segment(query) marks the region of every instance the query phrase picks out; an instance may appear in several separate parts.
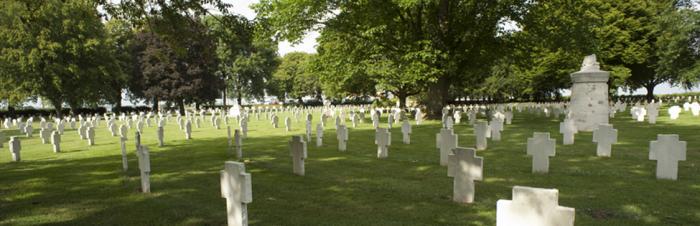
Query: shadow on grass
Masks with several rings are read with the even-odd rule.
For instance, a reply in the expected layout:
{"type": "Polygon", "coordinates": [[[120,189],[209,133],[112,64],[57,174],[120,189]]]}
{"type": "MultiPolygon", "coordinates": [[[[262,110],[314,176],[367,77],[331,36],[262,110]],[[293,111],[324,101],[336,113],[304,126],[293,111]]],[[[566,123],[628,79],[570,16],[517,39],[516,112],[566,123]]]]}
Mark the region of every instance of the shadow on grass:
{"type": "MultiPolygon", "coordinates": [[[[363,123],[360,128],[350,128],[347,152],[338,152],[334,131],[329,124],[324,134],[324,146],[317,148],[313,139],[308,145],[307,174],[303,177],[292,175],[287,143],[290,136],[303,133],[303,123],[297,123],[293,132],[284,132],[284,128],[274,129],[264,120],[251,120],[249,136],[244,142],[244,162],[253,179],[253,201],[248,208],[252,225],[495,225],[495,204],[498,199],[511,199],[511,188],[515,185],[560,189],[560,205],[577,208],[576,225],[629,225],[690,224],[700,222],[700,210],[679,211],[696,205],[700,192],[700,175],[697,168],[697,124],[679,125],[661,121],[656,125],[639,124],[624,116],[611,120],[619,132],[620,144],[613,145],[613,158],[595,158],[595,146],[589,133],[577,133],[575,145],[562,146],[557,119],[522,113],[515,116],[513,125],[507,125],[501,142],[489,141],[489,150],[477,152],[485,158],[484,180],[477,183],[476,202],[467,206],[451,202],[452,179],[447,176],[447,168],[438,165],[439,155],[435,145],[435,137],[440,125],[432,120],[414,128],[411,145],[402,144],[400,128],[392,128],[393,142],[387,159],[377,159],[374,132],[369,123],[363,123]],[[658,132],[681,133],[681,140],[689,140],[688,161],[680,163],[680,181],[659,181],[654,178],[655,162],[646,160],[648,143],[658,132]],[[550,174],[531,174],[531,159],[525,155],[526,140],[536,131],[549,132],[557,141],[557,156],[550,159],[550,174]]],[[[98,141],[98,146],[110,146],[113,151],[83,158],[69,159],[28,160],[18,163],[0,163],[1,185],[0,223],[26,225],[225,225],[225,200],[220,197],[219,172],[225,160],[233,160],[233,154],[227,149],[226,130],[215,130],[206,126],[193,132],[193,140],[186,141],[172,122],[166,134],[167,146],[155,148],[154,131],[144,133],[144,144],[151,148],[151,194],[139,194],[139,177],[132,141],[128,145],[130,170],[124,174],[121,169],[121,158],[117,142],[98,141]]],[[[475,145],[472,127],[464,123],[455,126],[461,146],[469,147],[475,145]]]]}

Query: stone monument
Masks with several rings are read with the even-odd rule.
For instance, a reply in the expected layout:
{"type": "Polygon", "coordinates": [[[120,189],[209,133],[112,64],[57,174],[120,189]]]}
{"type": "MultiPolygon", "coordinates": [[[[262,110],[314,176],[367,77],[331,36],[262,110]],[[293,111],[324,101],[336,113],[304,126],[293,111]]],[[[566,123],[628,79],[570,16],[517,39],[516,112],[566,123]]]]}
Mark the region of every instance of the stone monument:
{"type": "Polygon", "coordinates": [[[585,57],[580,71],[571,74],[573,85],[571,89],[571,98],[570,107],[576,127],[579,131],[591,132],[600,124],[607,124],[609,108],[608,99],[608,87],[607,82],[609,78],[609,72],[600,70],[600,66],[596,59],[596,55],[590,55],[585,57]]]}

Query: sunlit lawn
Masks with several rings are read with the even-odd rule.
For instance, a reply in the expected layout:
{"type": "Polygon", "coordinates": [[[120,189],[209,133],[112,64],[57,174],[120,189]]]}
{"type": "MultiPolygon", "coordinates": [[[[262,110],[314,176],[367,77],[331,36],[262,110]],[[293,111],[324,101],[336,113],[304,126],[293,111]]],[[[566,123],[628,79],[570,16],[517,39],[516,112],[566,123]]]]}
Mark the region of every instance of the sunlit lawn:
{"type": "MultiPolygon", "coordinates": [[[[619,142],[613,146],[612,158],[595,157],[595,144],[591,142],[591,133],[578,133],[575,145],[562,146],[557,119],[529,113],[515,113],[513,125],[506,125],[502,142],[489,142],[489,149],[477,153],[484,158],[484,181],[477,182],[475,203],[467,205],[452,203],[452,178],[447,177],[447,168],[439,166],[439,155],[435,145],[435,135],[439,129],[438,121],[428,121],[413,127],[412,145],[401,144],[400,126],[392,128],[393,143],[387,159],[377,159],[374,132],[368,120],[356,128],[349,128],[348,152],[338,152],[333,120],[329,119],[326,127],[324,145],[318,149],[313,140],[308,145],[309,157],[306,161],[306,176],[293,176],[287,143],[291,135],[304,134],[303,114],[294,124],[292,132],[284,132],[284,113],[280,118],[280,128],[274,129],[262,114],[259,121],[252,115],[243,149],[246,168],[253,176],[253,201],[248,207],[251,225],[495,225],[497,199],[511,199],[511,187],[517,185],[560,189],[560,205],[576,208],[576,225],[700,225],[700,153],[700,117],[692,117],[689,112],[682,113],[679,120],[670,121],[664,108],[656,125],[634,122],[627,113],[620,113],[611,121],[619,131],[619,142]],[[675,133],[688,143],[688,160],[680,163],[679,181],[655,180],[655,161],[648,160],[648,143],[661,133],[675,133]],[[534,131],[549,132],[558,142],[556,157],[551,158],[549,175],[531,174],[531,160],[525,153],[526,140],[534,131]]],[[[126,174],[122,172],[118,137],[111,137],[103,120],[97,130],[96,146],[87,147],[87,141],[79,139],[76,131],[68,129],[63,137],[62,153],[53,153],[51,144],[41,144],[37,128],[32,139],[22,137],[22,162],[12,163],[6,139],[0,161],[0,225],[226,225],[225,201],[220,194],[219,173],[225,160],[234,160],[234,154],[227,151],[226,129],[213,129],[207,117],[201,128],[193,128],[193,140],[185,140],[173,117],[165,129],[166,146],[157,148],[155,127],[146,128],[142,142],[151,149],[151,194],[139,193],[139,179],[132,129],[129,133],[129,169],[126,174]]],[[[463,122],[456,126],[460,146],[472,147],[475,142],[471,126],[467,125],[465,115],[463,122]]],[[[6,136],[18,134],[17,130],[5,130],[6,136]]],[[[314,128],[320,117],[314,114],[314,128]]],[[[385,116],[381,126],[387,126],[385,116]]]]}

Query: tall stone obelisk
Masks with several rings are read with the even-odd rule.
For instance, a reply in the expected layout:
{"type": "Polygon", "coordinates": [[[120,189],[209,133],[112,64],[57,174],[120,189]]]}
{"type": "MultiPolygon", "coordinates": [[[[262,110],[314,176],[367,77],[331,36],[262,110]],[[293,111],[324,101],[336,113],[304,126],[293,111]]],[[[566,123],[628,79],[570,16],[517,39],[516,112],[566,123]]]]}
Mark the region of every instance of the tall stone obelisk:
{"type": "Polygon", "coordinates": [[[600,66],[594,54],[585,57],[580,71],[570,74],[573,83],[571,94],[570,105],[571,115],[575,122],[576,127],[580,131],[593,131],[600,123],[608,123],[609,119],[608,87],[607,82],[609,78],[609,72],[600,70],[600,66]]]}

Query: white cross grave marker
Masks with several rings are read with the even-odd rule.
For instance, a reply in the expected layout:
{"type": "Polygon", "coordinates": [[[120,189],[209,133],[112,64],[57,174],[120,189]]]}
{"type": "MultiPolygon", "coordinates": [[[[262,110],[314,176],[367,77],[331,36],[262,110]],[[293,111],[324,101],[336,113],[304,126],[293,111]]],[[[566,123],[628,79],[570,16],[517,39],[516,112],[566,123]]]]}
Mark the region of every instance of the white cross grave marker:
{"type": "Polygon", "coordinates": [[[458,147],[458,135],[454,134],[452,129],[442,128],[438,134],[436,134],[436,145],[439,152],[440,158],[440,165],[444,166],[448,164],[448,156],[454,148],[458,147]]]}
{"type": "Polygon", "coordinates": [[[408,120],[404,120],[401,127],[403,142],[405,144],[410,144],[410,135],[412,132],[411,124],[410,124],[408,120]]]}
{"type": "Polygon", "coordinates": [[[305,165],[304,161],[307,157],[307,148],[306,143],[301,136],[293,136],[289,143],[290,156],[292,157],[293,167],[293,173],[298,175],[305,176],[305,165]]]}
{"type": "Polygon", "coordinates": [[[338,125],[338,129],[336,130],[338,143],[338,150],[341,151],[347,151],[348,129],[346,125],[338,125]]]}
{"type": "Polygon", "coordinates": [[[550,138],[548,133],[539,132],[535,132],[532,138],[528,138],[527,143],[527,154],[533,157],[532,164],[532,173],[547,173],[549,168],[549,157],[555,156],[555,140],[550,138]]]}
{"type": "Polygon", "coordinates": [[[460,203],[472,203],[474,199],[475,189],[474,180],[482,180],[483,164],[483,158],[476,156],[476,150],[471,148],[462,148],[458,147],[451,150],[453,153],[448,156],[448,176],[454,178],[453,183],[453,201],[460,203]]]}
{"type": "Polygon", "coordinates": [[[89,146],[93,146],[95,143],[95,131],[94,127],[93,127],[89,126],[91,127],[87,127],[86,131],[88,143],[89,146]]]}
{"type": "Polygon", "coordinates": [[[562,122],[560,123],[560,127],[559,129],[561,134],[563,134],[563,144],[566,145],[574,144],[574,135],[578,132],[573,119],[569,118],[567,118],[562,122]]]}
{"type": "Polygon", "coordinates": [[[53,131],[51,134],[51,142],[53,146],[53,151],[56,153],[60,152],[60,146],[61,138],[60,133],[57,132],[59,131],[53,131]]]}
{"type": "Polygon", "coordinates": [[[150,163],[150,153],[149,149],[145,146],[139,146],[141,147],[137,149],[137,153],[139,166],[141,178],[141,184],[142,192],[145,193],[150,193],[150,174],[151,170],[150,163]]]}
{"type": "Polygon", "coordinates": [[[656,141],[651,141],[649,150],[649,160],[657,160],[656,175],[657,179],[664,179],[677,180],[678,172],[678,161],[685,161],[686,159],[687,141],[679,141],[679,136],[675,134],[659,134],[656,141]]]}
{"type": "Polygon", "coordinates": [[[227,210],[227,218],[228,226],[248,226],[247,205],[252,202],[252,190],[251,175],[245,172],[245,166],[243,163],[231,161],[226,161],[224,168],[221,172],[220,177],[222,198],[226,198],[227,210]]]}
{"type": "Polygon", "coordinates": [[[242,150],[242,138],[240,130],[236,129],[235,131],[234,129],[233,141],[233,145],[236,150],[236,155],[238,159],[242,159],[243,155],[242,150]]]}
{"type": "Polygon", "coordinates": [[[375,138],[375,142],[378,146],[377,153],[377,157],[380,158],[387,158],[388,156],[389,147],[391,144],[391,134],[388,129],[384,128],[378,128],[376,129],[375,138]]]}
{"type": "Polygon", "coordinates": [[[19,138],[15,136],[13,136],[10,138],[9,145],[10,146],[8,146],[12,156],[12,160],[15,162],[19,162],[21,159],[21,143],[19,138]]]}
{"type": "Polygon", "coordinates": [[[474,130],[476,141],[476,149],[479,150],[485,150],[487,147],[487,140],[488,126],[486,121],[477,121],[474,125],[474,130]]]}
{"type": "Polygon", "coordinates": [[[613,126],[609,124],[599,124],[598,128],[593,131],[593,142],[597,143],[597,148],[596,152],[597,156],[606,157],[611,157],[611,145],[617,142],[617,129],[613,129],[613,126]]]}
{"type": "Polygon", "coordinates": [[[512,200],[497,200],[497,207],[496,226],[573,226],[575,217],[575,209],[567,207],[559,206],[558,201],[558,190],[554,189],[548,189],[518,186],[513,187],[513,196],[512,200]]]}
{"type": "Polygon", "coordinates": [[[316,127],[316,145],[317,147],[321,147],[322,146],[323,134],[323,127],[321,123],[318,123],[316,127]]]}

